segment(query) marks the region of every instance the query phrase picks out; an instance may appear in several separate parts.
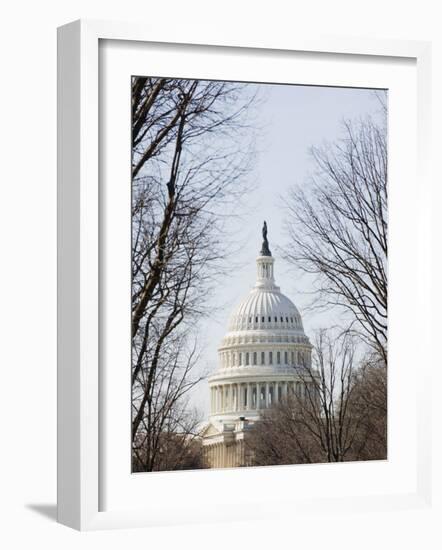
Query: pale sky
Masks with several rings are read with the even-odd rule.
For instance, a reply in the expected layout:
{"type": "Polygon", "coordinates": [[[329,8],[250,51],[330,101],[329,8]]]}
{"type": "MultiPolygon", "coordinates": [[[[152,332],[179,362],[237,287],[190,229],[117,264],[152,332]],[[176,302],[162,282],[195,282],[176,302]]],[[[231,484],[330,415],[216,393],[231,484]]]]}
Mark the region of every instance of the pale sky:
{"type": "MultiPolygon", "coordinates": [[[[342,88],[263,84],[265,98],[259,109],[259,132],[258,155],[250,177],[253,187],[237,227],[246,244],[235,254],[235,262],[243,266],[234,270],[233,276],[221,283],[213,301],[219,308],[216,313],[204,321],[205,348],[201,360],[202,367],[213,373],[217,367],[217,349],[227,329],[229,317],[236,304],[246,296],[255,283],[255,260],[261,245],[261,229],[263,220],[267,220],[269,245],[275,260],[275,278],[282,291],[293,301],[300,311],[306,334],[312,339],[314,329],[333,324],[333,314],[305,312],[304,308],[310,300],[305,294],[311,285],[306,277],[301,278],[294,268],[287,263],[278,251],[278,247],[286,244],[283,226],[285,213],[283,197],[294,184],[308,184],[308,175],[314,170],[308,149],[313,145],[336,141],[342,134],[342,120],[347,119],[357,119],[369,114],[375,117],[379,114],[379,103],[372,90],[342,88]]],[[[192,403],[202,411],[206,420],[208,413],[209,394],[207,381],[203,381],[195,389],[192,395],[192,403]]]]}

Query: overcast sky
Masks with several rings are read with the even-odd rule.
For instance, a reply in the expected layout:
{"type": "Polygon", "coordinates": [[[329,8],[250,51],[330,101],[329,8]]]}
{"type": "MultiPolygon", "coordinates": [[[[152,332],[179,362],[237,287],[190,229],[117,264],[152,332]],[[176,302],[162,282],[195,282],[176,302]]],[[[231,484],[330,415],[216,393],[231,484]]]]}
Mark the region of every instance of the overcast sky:
{"type": "MultiPolygon", "coordinates": [[[[229,316],[236,304],[248,294],[255,281],[255,259],[262,243],[261,230],[263,220],[267,220],[269,245],[275,258],[275,278],[283,293],[287,295],[300,310],[306,334],[311,337],[314,330],[333,322],[332,316],[304,311],[309,299],[305,294],[309,289],[309,279],[300,276],[278,253],[278,247],[287,244],[283,230],[284,214],[284,197],[294,184],[308,185],[308,176],[314,170],[309,153],[310,146],[336,141],[342,134],[342,120],[347,119],[356,119],[369,115],[376,117],[379,112],[379,104],[372,90],[306,86],[263,84],[263,101],[259,109],[258,155],[250,176],[253,186],[238,229],[247,244],[235,255],[235,262],[243,266],[234,270],[231,277],[225,280],[214,297],[214,305],[218,306],[215,314],[205,321],[203,333],[206,348],[201,359],[203,367],[213,372],[217,367],[217,349],[227,329],[229,316]]],[[[206,418],[208,413],[208,385],[206,381],[198,385],[192,396],[192,402],[202,410],[206,418]]]]}

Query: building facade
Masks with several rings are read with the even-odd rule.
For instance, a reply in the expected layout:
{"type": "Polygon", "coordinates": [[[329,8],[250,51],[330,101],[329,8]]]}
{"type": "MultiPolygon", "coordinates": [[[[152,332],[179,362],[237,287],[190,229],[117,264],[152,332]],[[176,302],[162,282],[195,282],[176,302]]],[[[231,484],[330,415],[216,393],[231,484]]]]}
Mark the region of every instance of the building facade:
{"type": "Polygon", "coordinates": [[[262,249],[256,260],[257,268],[257,277],[255,285],[248,295],[235,309],[230,319],[228,330],[218,350],[219,366],[216,372],[209,378],[210,406],[209,422],[203,433],[203,447],[207,465],[214,468],[247,466],[253,464],[253,454],[247,444],[250,432],[261,417],[264,410],[283,400],[291,392],[302,392],[301,368],[311,365],[311,344],[304,332],[301,316],[292,301],[281,292],[274,279],[274,259],[270,251],[267,239],[267,227],[264,221],[262,249]]]}

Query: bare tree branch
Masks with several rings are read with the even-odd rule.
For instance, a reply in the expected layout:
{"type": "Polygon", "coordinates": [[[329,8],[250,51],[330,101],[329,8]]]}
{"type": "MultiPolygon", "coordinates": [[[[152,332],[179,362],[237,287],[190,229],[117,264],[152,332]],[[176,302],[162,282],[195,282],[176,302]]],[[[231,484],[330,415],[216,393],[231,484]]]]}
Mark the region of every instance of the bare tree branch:
{"type": "Polygon", "coordinates": [[[348,122],[344,124],[345,137],[338,143],[320,148],[312,148],[312,155],[317,167],[310,190],[300,187],[293,189],[289,197],[287,228],[290,244],[285,250],[285,256],[298,268],[317,277],[316,297],[325,305],[337,305],[348,310],[356,322],[354,326],[387,363],[387,307],[388,295],[387,272],[388,240],[387,191],[387,137],[385,127],[370,118],[355,124],[348,122]]]}

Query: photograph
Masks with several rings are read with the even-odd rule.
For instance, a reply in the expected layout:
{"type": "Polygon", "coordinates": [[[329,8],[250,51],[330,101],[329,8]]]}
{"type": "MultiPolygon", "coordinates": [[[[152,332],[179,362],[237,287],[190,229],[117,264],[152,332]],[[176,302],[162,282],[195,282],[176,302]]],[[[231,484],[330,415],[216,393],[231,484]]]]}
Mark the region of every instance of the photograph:
{"type": "Polygon", "coordinates": [[[131,451],[132,473],[387,460],[388,266],[388,90],[378,89],[193,79],[189,78],[134,75],[128,84],[131,88],[131,277],[131,451]]]}

